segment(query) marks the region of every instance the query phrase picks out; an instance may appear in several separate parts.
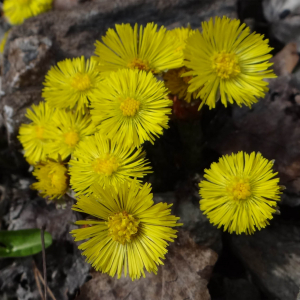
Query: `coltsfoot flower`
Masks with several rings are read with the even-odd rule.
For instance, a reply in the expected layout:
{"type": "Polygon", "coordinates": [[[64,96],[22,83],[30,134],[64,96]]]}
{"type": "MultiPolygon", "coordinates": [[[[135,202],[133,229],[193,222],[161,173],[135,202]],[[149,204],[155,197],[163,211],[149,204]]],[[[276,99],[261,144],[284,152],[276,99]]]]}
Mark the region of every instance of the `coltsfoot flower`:
{"type": "Polygon", "coordinates": [[[82,142],[77,147],[73,154],[73,159],[70,160],[70,166],[71,184],[74,191],[79,194],[90,194],[94,185],[98,185],[109,188],[112,187],[117,188],[118,185],[124,182],[130,181],[134,178],[143,178],[147,173],[151,173],[149,163],[145,158],[145,152],[142,151],[142,147],[136,150],[134,146],[128,147],[125,146],[117,140],[111,140],[97,132],[94,136],[88,137],[82,142]]]}
{"type": "Polygon", "coordinates": [[[32,184],[32,188],[38,190],[42,196],[51,199],[57,198],[58,199],[65,194],[68,188],[69,176],[67,175],[68,169],[63,165],[65,164],[49,159],[44,162],[42,162],[36,165],[33,174],[36,178],[38,182],[32,184]]]}
{"type": "Polygon", "coordinates": [[[125,183],[121,185],[117,191],[110,188],[104,189],[99,186],[95,186],[93,194],[89,197],[85,196],[81,196],[73,207],[74,210],[91,215],[93,219],[75,222],[78,225],[83,225],[87,227],[74,230],[70,233],[74,236],[75,241],[88,240],[80,245],[79,249],[83,250],[83,254],[96,270],[113,276],[117,273],[119,279],[123,271],[125,276],[129,275],[132,280],[139,279],[141,275],[145,277],[145,269],[149,272],[157,273],[158,265],[163,264],[162,260],[167,252],[168,242],[173,242],[177,232],[173,227],[183,225],[176,222],[179,218],[172,215],[170,208],[173,204],[159,203],[154,205],[153,197],[150,184],[146,184],[141,187],[135,180],[131,184],[125,183]]]}
{"type": "Polygon", "coordinates": [[[53,120],[55,127],[51,133],[51,137],[53,141],[48,146],[51,157],[56,159],[59,155],[62,160],[63,160],[73,153],[77,146],[82,141],[87,137],[95,133],[95,127],[92,123],[91,116],[88,114],[83,115],[79,112],[73,113],[72,111],[58,110],[55,114],[53,120]]]}
{"type": "Polygon", "coordinates": [[[226,155],[221,158],[218,163],[212,163],[211,168],[205,171],[205,176],[206,180],[201,181],[199,185],[201,198],[200,203],[200,208],[213,224],[219,228],[224,225],[224,231],[235,232],[238,234],[244,233],[251,234],[257,229],[259,230],[269,224],[268,220],[273,218],[272,214],[276,212],[277,202],[279,201],[282,187],[278,185],[280,178],[273,178],[278,174],[273,172],[273,162],[263,158],[261,154],[253,152],[249,155],[241,151],[236,154],[226,155]]]}
{"type": "Polygon", "coordinates": [[[116,72],[112,72],[99,86],[99,90],[94,93],[91,103],[91,113],[93,121],[98,127],[99,131],[110,138],[115,139],[126,146],[130,146],[133,144],[138,147],[146,141],[154,142],[155,138],[162,134],[164,128],[168,128],[169,114],[171,114],[171,109],[172,101],[167,98],[168,92],[163,82],[159,81],[150,73],[144,71],[124,69],[116,72]]]}
{"type": "MultiPolygon", "coordinates": [[[[192,98],[196,98],[199,91],[198,89],[192,93],[188,92],[189,82],[192,78],[192,76],[186,77],[181,76],[189,70],[185,66],[181,66],[183,67],[168,70],[167,72],[163,74],[163,78],[166,86],[173,95],[177,95],[179,99],[185,100],[186,102],[190,103],[192,98]]],[[[168,31],[168,35],[172,37],[176,43],[174,43],[175,51],[181,52],[183,56],[183,49],[185,48],[187,39],[196,32],[189,27],[186,28],[182,27],[180,28],[176,28],[172,30],[168,31]]]]}
{"type": "Polygon", "coordinates": [[[53,0],[4,0],[3,5],[3,11],[10,24],[14,25],[18,25],[23,23],[25,19],[27,19],[31,17],[36,16],[51,9],[53,0]]]}
{"type": "Polygon", "coordinates": [[[201,34],[198,29],[192,36],[188,38],[186,47],[183,51],[186,59],[185,64],[191,71],[186,72],[184,76],[194,76],[189,82],[190,85],[188,91],[191,93],[200,88],[197,97],[201,97],[202,101],[199,110],[205,103],[210,109],[215,107],[216,102],[220,99],[223,104],[227,107],[227,102],[232,103],[236,102],[240,106],[243,104],[249,107],[258,101],[257,98],[264,97],[268,89],[267,87],[268,83],[262,79],[267,78],[273,78],[277,76],[268,68],[273,64],[268,61],[272,56],[269,52],[273,49],[268,46],[268,40],[263,40],[263,35],[254,33],[250,33],[250,29],[244,24],[240,25],[240,20],[232,20],[226,17],[220,18],[216,16],[215,21],[211,18],[209,22],[202,22],[203,31],[201,34]]]}
{"type": "Polygon", "coordinates": [[[49,106],[64,109],[74,109],[74,108],[84,114],[86,108],[89,104],[89,99],[91,96],[97,89],[99,83],[102,79],[98,71],[95,70],[96,63],[93,59],[85,61],[83,56],[79,58],[67,59],[58,63],[57,66],[53,66],[48,72],[45,78],[44,87],[42,95],[49,105],[49,106]]]}
{"type": "Polygon", "coordinates": [[[20,126],[18,139],[19,139],[24,149],[24,155],[28,162],[33,165],[45,159],[49,153],[49,145],[52,141],[51,139],[52,135],[51,133],[54,128],[53,120],[54,110],[48,106],[48,104],[40,101],[39,105],[32,105],[31,109],[27,109],[26,117],[33,122],[27,124],[23,124],[20,126]]]}
{"type": "Polygon", "coordinates": [[[157,25],[153,23],[148,23],[145,28],[141,24],[140,28],[136,23],[133,29],[130,24],[115,25],[115,29],[109,29],[104,37],[102,37],[102,42],[96,40],[96,48],[95,53],[99,71],[104,72],[116,71],[123,68],[143,70],[147,72],[151,72],[156,74],[169,69],[180,67],[183,62],[183,54],[179,51],[174,51],[174,39],[168,35],[166,30],[163,26],[158,30],[157,25]]]}

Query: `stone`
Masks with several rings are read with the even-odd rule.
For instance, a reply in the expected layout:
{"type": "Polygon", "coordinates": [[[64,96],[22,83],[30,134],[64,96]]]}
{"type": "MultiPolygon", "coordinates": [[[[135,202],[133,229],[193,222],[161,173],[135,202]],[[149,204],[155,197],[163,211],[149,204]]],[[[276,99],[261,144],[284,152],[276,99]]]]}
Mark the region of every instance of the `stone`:
{"type": "Polygon", "coordinates": [[[253,276],[256,282],[260,287],[271,299],[286,300],[295,300],[299,292],[300,280],[299,276],[300,268],[300,227],[292,222],[287,222],[272,220],[271,225],[251,236],[244,235],[240,236],[232,235],[231,240],[231,245],[233,250],[253,276]]]}
{"type": "Polygon", "coordinates": [[[285,44],[292,42],[296,42],[298,51],[299,53],[300,45],[300,4],[298,0],[263,0],[263,11],[265,16],[267,20],[270,24],[270,32],[272,36],[276,38],[280,41],[285,44]]]}

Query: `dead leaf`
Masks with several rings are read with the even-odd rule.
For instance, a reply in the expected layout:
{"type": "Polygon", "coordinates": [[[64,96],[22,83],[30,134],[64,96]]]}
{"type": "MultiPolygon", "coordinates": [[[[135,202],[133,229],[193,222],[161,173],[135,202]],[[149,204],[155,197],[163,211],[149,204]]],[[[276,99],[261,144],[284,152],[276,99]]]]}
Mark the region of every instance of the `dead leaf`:
{"type": "Polygon", "coordinates": [[[291,74],[297,64],[299,60],[299,56],[297,52],[297,47],[296,43],[289,43],[278,53],[270,60],[274,63],[274,70],[275,74],[279,76],[291,74]]]}

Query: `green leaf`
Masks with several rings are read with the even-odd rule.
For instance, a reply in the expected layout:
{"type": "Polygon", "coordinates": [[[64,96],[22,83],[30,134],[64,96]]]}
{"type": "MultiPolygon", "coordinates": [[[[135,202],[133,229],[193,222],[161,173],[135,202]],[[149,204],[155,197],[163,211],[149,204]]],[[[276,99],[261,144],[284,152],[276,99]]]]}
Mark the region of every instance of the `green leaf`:
{"type": "MultiPolygon", "coordinates": [[[[42,251],[41,236],[41,229],[24,229],[26,230],[8,231],[0,231],[0,257],[18,257],[29,256],[38,253],[42,251]]],[[[52,243],[52,237],[50,233],[44,231],[45,248],[49,247],[52,243]]]]}

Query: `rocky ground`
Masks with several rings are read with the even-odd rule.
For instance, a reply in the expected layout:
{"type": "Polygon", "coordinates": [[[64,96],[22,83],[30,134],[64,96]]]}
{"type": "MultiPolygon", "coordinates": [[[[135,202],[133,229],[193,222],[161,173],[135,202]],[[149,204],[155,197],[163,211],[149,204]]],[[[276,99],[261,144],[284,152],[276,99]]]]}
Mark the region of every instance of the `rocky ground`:
{"type": "MultiPolygon", "coordinates": [[[[0,103],[0,228],[12,230],[44,227],[52,234],[54,243],[46,250],[48,285],[55,299],[108,300],[124,299],[131,300],[152,299],[181,300],[297,300],[300,284],[300,71],[299,65],[300,35],[300,0],[224,0],[107,0],[81,1],[55,1],[55,10],[28,20],[23,25],[12,28],[2,59],[2,89],[0,103]],[[173,117],[170,128],[154,145],[146,144],[145,149],[155,172],[147,179],[152,183],[156,202],[162,201],[174,204],[174,213],[181,217],[184,227],[179,234],[179,238],[171,246],[164,266],[160,268],[157,276],[149,275],[136,283],[125,277],[117,280],[106,275],[94,272],[84,260],[68,232],[76,227],[72,223],[79,218],[78,214],[70,210],[72,203],[61,209],[39,197],[29,187],[33,180],[20,151],[21,147],[16,137],[19,125],[25,120],[24,113],[29,106],[40,101],[42,84],[45,74],[50,66],[63,59],[82,55],[91,56],[94,50],[94,41],[101,38],[107,29],[117,23],[127,22],[144,24],[153,21],[170,29],[179,26],[190,24],[192,28],[200,27],[201,22],[217,15],[239,18],[254,30],[265,35],[274,49],[274,67],[278,78],[270,81],[270,92],[251,109],[232,106],[226,109],[221,105],[211,112],[204,106],[200,114],[191,116],[187,113],[173,117]],[[275,216],[269,227],[251,236],[230,235],[212,226],[199,210],[198,182],[202,177],[204,169],[221,156],[238,150],[259,151],[268,159],[275,159],[275,167],[279,173],[282,184],[287,187],[280,204],[281,215],[275,216]]],[[[41,299],[37,283],[37,274],[42,271],[42,254],[31,257],[16,259],[0,259],[0,300],[18,300],[41,299]]],[[[1,20],[1,31],[6,25],[1,20]]]]}

